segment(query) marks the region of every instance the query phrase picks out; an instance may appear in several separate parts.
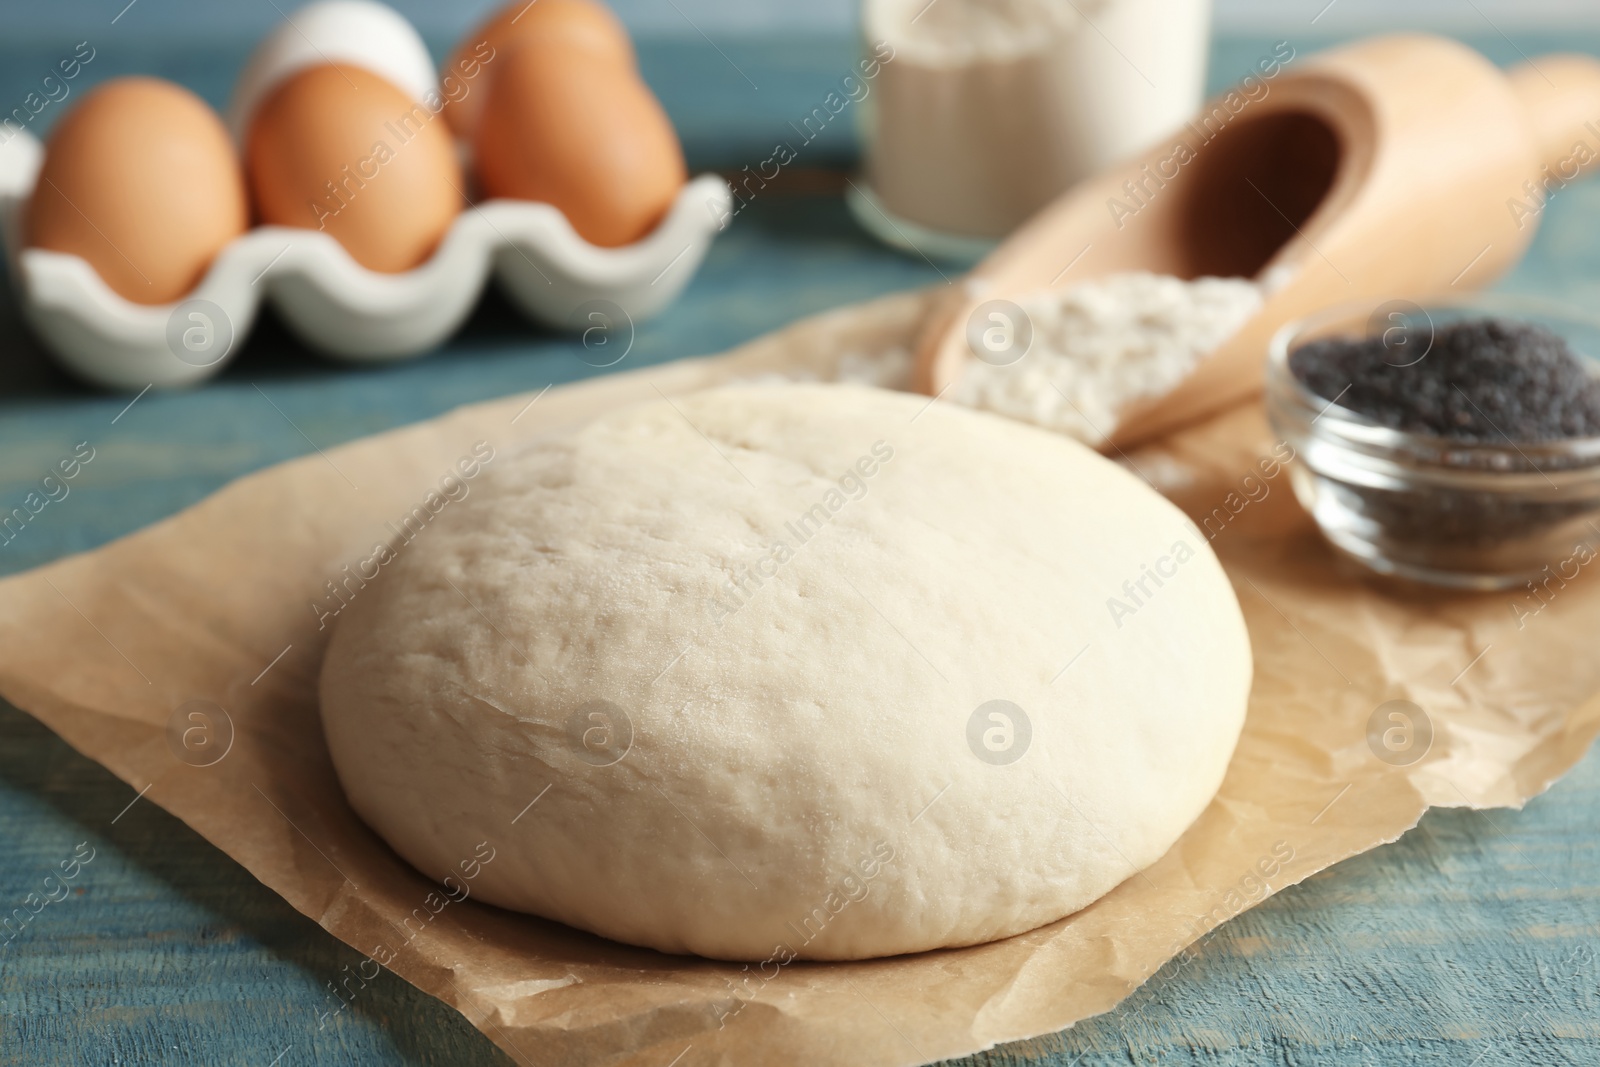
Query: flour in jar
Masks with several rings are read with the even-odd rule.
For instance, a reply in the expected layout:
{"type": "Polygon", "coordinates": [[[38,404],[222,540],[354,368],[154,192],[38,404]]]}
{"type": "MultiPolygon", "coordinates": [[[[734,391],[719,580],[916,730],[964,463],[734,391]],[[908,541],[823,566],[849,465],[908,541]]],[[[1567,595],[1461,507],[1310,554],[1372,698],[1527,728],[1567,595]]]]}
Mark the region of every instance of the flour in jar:
{"type": "Polygon", "coordinates": [[[947,399],[1067,434],[1093,446],[1103,444],[1126,410],[1137,402],[1166,394],[1179,385],[1202,360],[1236,333],[1262,306],[1261,288],[1246,279],[1206,277],[1190,281],[1143,272],[1111,275],[1062,289],[1033,292],[1014,301],[1026,315],[1033,336],[1025,356],[1005,366],[970,359],[947,399]]]}
{"type": "Polygon", "coordinates": [[[862,2],[864,36],[888,53],[865,105],[865,182],[889,214],[949,236],[983,239],[1001,238],[1076,182],[1136,154],[1177,128],[1200,107],[1208,48],[1211,0],[866,0],[862,2]]]}

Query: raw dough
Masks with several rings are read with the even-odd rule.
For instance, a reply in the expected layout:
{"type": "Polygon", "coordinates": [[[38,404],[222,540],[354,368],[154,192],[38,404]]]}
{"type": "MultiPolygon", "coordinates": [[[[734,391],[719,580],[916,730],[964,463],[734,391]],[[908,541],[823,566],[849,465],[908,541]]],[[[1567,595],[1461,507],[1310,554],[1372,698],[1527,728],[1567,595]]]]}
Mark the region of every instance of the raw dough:
{"type": "Polygon", "coordinates": [[[1242,727],[1252,668],[1246,631],[1231,585],[1206,543],[1180,511],[1119,466],[1060,436],[985,414],[855,385],[733,386],[627,409],[495,463],[463,504],[447,509],[341,613],[321,674],[322,715],[332,756],[351,804],[400,854],[436,880],[472,867],[471,896],[646,947],[782,966],[793,958],[861,958],[992,941],[1077,911],[1162,855],[1215,795],[1242,727]]]}

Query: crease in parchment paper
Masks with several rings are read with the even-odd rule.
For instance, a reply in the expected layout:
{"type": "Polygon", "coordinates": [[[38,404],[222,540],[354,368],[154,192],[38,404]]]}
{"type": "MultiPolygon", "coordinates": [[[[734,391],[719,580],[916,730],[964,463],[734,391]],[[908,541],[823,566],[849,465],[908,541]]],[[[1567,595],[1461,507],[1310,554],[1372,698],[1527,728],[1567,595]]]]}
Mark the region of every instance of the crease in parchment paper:
{"type": "Polygon", "coordinates": [[[513,819],[443,886],[404,864],[351,812],[338,786],[317,719],[316,676],[327,633],[316,608],[334,582],[479,441],[510,457],[531,441],[627,404],[734,380],[859,378],[876,365],[894,385],[931,297],[909,293],[817,316],[719,357],[652,367],[482,404],[245,476],[192,508],[115,543],[0,582],[0,693],[197,831],[346,944],[459,1010],[513,1058],[527,1064],[919,1064],[1057,1030],[1112,1008],[1148,979],[1186,964],[1188,946],[1285,886],[1406,833],[1429,805],[1520,806],[1575,764],[1600,728],[1600,659],[1589,652],[1600,626],[1600,579],[1581,574],[1530,618],[1512,595],[1431,593],[1385,587],[1334,558],[1292,497],[1286,469],[1263,473],[1276,443],[1258,405],[1246,405],[1118,460],[1151,480],[1193,518],[1227,567],[1250,627],[1257,671],[1246,728],[1217,798],[1164,858],[1076,915],[996,944],[860,963],[793,963],[768,971],[635,949],[472,900],[470,866],[516,839],[513,819]],[[1371,738],[1376,712],[1397,699],[1418,707],[1433,737],[1424,754],[1393,753],[1371,738]],[[176,727],[227,732],[225,755],[209,765],[172,739],[176,727]],[[215,709],[202,726],[177,714],[195,706],[215,709]]]}

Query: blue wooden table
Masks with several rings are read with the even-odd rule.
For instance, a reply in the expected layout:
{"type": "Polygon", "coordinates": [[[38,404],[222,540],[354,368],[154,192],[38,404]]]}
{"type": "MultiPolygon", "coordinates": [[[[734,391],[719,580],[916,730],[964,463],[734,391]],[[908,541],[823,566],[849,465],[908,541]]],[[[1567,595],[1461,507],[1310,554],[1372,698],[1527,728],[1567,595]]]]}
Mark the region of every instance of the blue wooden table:
{"type": "MultiPolygon", "coordinates": [[[[1283,893],[1219,929],[1187,968],[1145,987],[1117,1011],[1056,1036],[1004,1047],[967,1062],[978,1064],[1449,1064],[1600,1064],[1600,757],[1593,755],[1524,812],[1435,812],[1397,844],[1360,857],[1283,893]]],[[[360,956],[324,933],[195,834],[15,709],[0,703],[0,912],[16,907],[66,860],[91,854],[64,898],[46,907],[0,954],[0,1064],[492,1064],[506,1060],[455,1013],[385,973],[341,1012],[330,983],[360,956]]],[[[0,298],[0,506],[11,507],[78,441],[91,442],[97,457],[60,500],[0,552],[0,574],[94,547],[195,502],[238,475],[321,447],[436,414],[459,404],[594,374],[570,339],[538,332],[492,296],[447,349],[412,363],[352,369],[315,358],[268,318],[222,378],[192,392],[131,397],[93,393],[62,376],[27,335],[9,298],[0,298]]],[[[849,130],[838,126],[808,148],[788,186],[759,196],[719,241],[681,302],[641,330],[624,367],[717,351],[813,311],[943,279],[929,264],[884,250],[861,235],[843,209],[835,170],[854,158],[849,130]]],[[[789,119],[807,113],[851,66],[849,41],[643,43],[642,66],[680,126],[693,163],[732,170],[767,157],[789,119]]],[[[1564,190],[1549,207],[1537,246],[1506,286],[1592,306],[1600,296],[1600,186],[1564,190]]],[[[246,44],[144,38],[127,25],[96,30],[91,80],[139,70],[179,79],[220,105],[246,44]]],[[[0,105],[7,109],[77,40],[0,43],[0,105]]],[[[1472,40],[1501,64],[1560,46],[1600,52],[1600,38],[1505,39],[1472,40]]],[[[1216,46],[1212,80],[1219,85],[1246,71],[1269,42],[1225,39],[1216,46]]],[[[1302,53],[1326,43],[1308,35],[1294,41],[1302,53]]]]}

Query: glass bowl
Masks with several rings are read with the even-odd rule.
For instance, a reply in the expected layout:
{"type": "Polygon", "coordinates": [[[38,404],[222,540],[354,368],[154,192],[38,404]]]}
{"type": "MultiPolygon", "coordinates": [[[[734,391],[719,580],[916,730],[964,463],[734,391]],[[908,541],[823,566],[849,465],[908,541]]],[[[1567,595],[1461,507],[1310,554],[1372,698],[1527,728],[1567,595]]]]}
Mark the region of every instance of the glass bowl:
{"type": "Polygon", "coordinates": [[[1291,372],[1290,356],[1308,342],[1331,338],[1381,338],[1393,365],[1404,367],[1427,357],[1437,329],[1463,320],[1496,317],[1538,324],[1564,337],[1593,375],[1600,375],[1600,319],[1533,298],[1483,294],[1459,300],[1366,302],[1336,307],[1282,327],[1269,345],[1266,408],[1275,432],[1294,448],[1299,461],[1289,465],[1294,492],[1335,548],[1377,573],[1460,589],[1491,590],[1556,581],[1563,585],[1600,553],[1600,436],[1540,442],[1469,442],[1390,429],[1311,391],[1291,372]]]}

